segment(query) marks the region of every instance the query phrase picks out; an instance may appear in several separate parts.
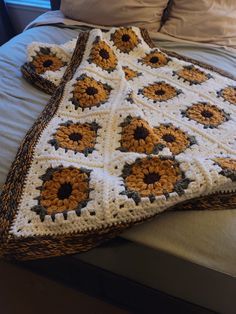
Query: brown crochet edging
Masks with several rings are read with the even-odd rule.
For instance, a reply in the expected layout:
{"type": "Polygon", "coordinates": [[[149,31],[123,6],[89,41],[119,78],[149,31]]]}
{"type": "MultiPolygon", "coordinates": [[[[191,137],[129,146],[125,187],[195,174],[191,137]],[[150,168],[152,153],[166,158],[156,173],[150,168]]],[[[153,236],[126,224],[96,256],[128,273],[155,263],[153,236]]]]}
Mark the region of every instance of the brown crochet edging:
{"type": "MultiPolygon", "coordinates": [[[[65,85],[73,76],[75,71],[81,62],[87,41],[89,36],[89,32],[85,32],[80,35],[70,63],[63,77],[60,85],[39,117],[26,135],[19,148],[4,185],[0,200],[1,215],[0,218],[0,245],[6,249],[10,243],[17,243],[17,246],[20,246],[21,239],[18,240],[11,235],[9,233],[10,226],[16,215],[18,206],[20,202],[24,186],[21,182],[25,182],[26,177],[33,158],[34,149],[42,132],[53,117],[59,106],[64,90],[65,85]]],[[[30,240],[28,244],[30,246],[30,240]]]]}
{"type": "Polygon", "coordinates": [[[236,192],[229,192],[229,193],[222,194],[224,193],[218,193],[214,194],[185,201],[176,205],[169,209],[172,210],[176,211],[197,210],[231,210],[236,208],[236,192]]]}
{"type": "Polygon", "coordinates": [[[143,28],[140,28],[140,31],[143,39],[147,44],[150,48],[154,48],[155,46],[155,45],[150,37],[148,32],[147,29],[143,28]]]}
{"type": "MultiPolygon", "coordinates": [[[[75,254],[80,252],[84,252],[96,247],[105,242],[117,236],[124,230],[134,225],[141,223],[144,219],[140,219],[139,221],[115,225],[104,228],[96,229],[86,233],[85,232],[79,233],[70,233],[61,235],[49,236],[36,236],[24,238],[12,238],[8,243],[4,243],[4,252],[3,257],[7,259],[14,260],[24,260],[39,259],[51,257],[56,256],[60,256],[68,254],[75,254]]],[[[149,218],[145,219],[148,220],[149,218]]]]}
{"type": "Polygon", "coordinates": [[[51,95],[55,92],[57,87],[55,84],[48,80],[43,78],[39,75],[33,71],[33,70],[28,63],[26,63],[22,66],[21,67],[21,71],[22,73],[24,78],[31,84],[35,86],[46,93],[50,95],[51,95]]]}
{"type": "MultiPolygon", "coordinates": [[[[101,244],[119,235],[123,231],[133,226],[152,219],[159,214],[155,214],[144,219],[140,218],[134,222],[126,222],[116,225],[111,225],[107,227],[93,230],[89,233],[85,232],[51,236],[37,236],[24,238],[22,237],[18,238],[12,237],[9,242],[5,242],[3,246],[4,253],[2,257],[12,260],[26,260],[39,259],[70,254],[74,254],[80,252],[85,252],[100,245],[101,244]]],[[[227,209],[229,210],[235,208],[236,204],[236,193],[222,194],[217,194],[193,199],[176,205],[169,209],[173,211],[184,210],[218,210],[227,209]]]]}
{"type": "Polygon", "coordinates": [[[201,61],[181,55],[175,52],[160,48],[154,44],[154,43],[150,37],[148,31],[145,29],[140,29],[142,36],[144,40],[149,46],[151,48],[157,48],[161,51],[169,56],[174,57],[178,59],[186,61],[204,68],[211,71],[218,73],[221,75],[236,81],[236,76],[235,76],[228,72],[211,65],[208,64],[201,61]]]}
{"type": "Polygon", "coordinates": [[[168,55],[184,61],[189,62],[193,64],[197,65],[206,69],[217,73],[221,75],[236,81],[236,76],[233,75],[228,72],[211,65],[205,63],[182,55],[178,54],[178,53],[163,49],[160,49],[160,50],[168,55]]]}

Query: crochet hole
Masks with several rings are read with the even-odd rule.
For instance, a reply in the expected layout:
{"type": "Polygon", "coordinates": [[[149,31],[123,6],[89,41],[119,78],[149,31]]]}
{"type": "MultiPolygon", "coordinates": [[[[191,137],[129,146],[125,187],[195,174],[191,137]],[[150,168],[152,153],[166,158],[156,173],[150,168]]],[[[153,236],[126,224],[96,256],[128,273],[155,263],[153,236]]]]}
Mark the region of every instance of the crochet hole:
{"type": "Polygon", "coordinates": [[[70,140],[74,141],[78,141],[77,142],[81,140],[82,139],[82,135],[79,133],[71,133],[69,136],[70,140]]]}
{"type": "Polygon", "coordinates": [[[124,204],[122,204],[118,207],[121,209],[124,208],[124,204]]]}
{"type": "Polygon", "coordinates": [[[144,127],[140,126],[142,127],[138,127],[135,129],[134,136],[134,137],[136,140],[143,139],[145,140],[148,135],[149,135],[149,131],[144,127]]]}
{"type": "Polygon", "coordinates": [[[27,220],[29,221],[26,223],[30,224],[31,222],[31,220],[27,220]]]}
{"type": "Polygon", "coordinates": [[[167,134],[163,135],[162,139],[166,142],[170,143],[175,142],[176,138],[171,134],[167,134]]]}
{"type": "Polygon", "coordinates": [[[154,64],[159,62],[159,58],[155,56],[151,58],[150,61],[150,62],[154,64]]]}
{"type": "Polygon", "coordinates": [[[53,61],[51,60],[46,60],[43,64],[44,67],[50,67],[53,63],[53,61]]]}
{"type": "Polygon", "coordinates": [[[152,184],[160,180],[161,176],[157,173],[151,172],[153,173],[150,173],[146,175],[145,174],[144,180],[143,178],[144,183],[148,184],[152,184]]]}
{"type": "Polygon", "coordinates": [[[124,42],[128,42],[130,40],[130,36],[128,34],[124,34],[122,37],[122,41],[124,42]]]}
{"type": "Polygon", "coordinates": [[[206,118],[211,118],[213,115],[214,114],[206,110],[205,110],[201,112],[201,115],[206,118]]]}
{"type": "Polygon", "coordinates": [[[109,52],[107,50],[103,49],[101,49],[99,53],[99,54],[102,58],[107,60],[108,58],[109,60],[110,55],[109,57],[109,52]]]}
{"type": "Polygon", "coordinates": [[[163,96],[165,93],[165,91],[161,89],[159,89],[155,91],[155,94],[158,96],[163,96]]]}
{"type": "Polygon", "coordinates": [[[61,200],[68,199],[72,192],[72,185],[69,183],[66,183],[62,184],[58,191],[57,195],[59,200],[61,200]]]}
{"type": "Polygon", "coordinates": [[[94,87],[88,87],[86,90],[87,95],[92,96],[98,93],[98,90],[94,87]]]}

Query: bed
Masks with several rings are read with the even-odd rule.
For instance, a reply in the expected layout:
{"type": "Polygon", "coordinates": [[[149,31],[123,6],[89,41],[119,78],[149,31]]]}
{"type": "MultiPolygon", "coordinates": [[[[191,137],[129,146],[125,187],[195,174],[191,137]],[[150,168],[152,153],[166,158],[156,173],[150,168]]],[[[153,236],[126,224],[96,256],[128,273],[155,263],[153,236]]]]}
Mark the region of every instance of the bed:
{"type": "MultiPolygon", "coordinates": [[[[123,298],[123,304],[126,297],[131,299],[126,304],[133,304],[133,308],[140,309],[146,301],[146,308],[151,312],[151,307],[162,293],[196,305],[191,308],[169,297],[165,297],[181,309],[183,313],[209,313],[213,311],[223,313],[235,313],[236,302],[234,297],[236,285],[236,272],[235,268],[236,254],[236,210],[220,210],[218,211],[189,211],[167,212],[150,221],[126,231],[118,238],[107,244],[82,254],[38,262],[30,262],[25,264],[36,269],[45,269],[51,267],[51,274],[62,267],[70,268],[70,272],[64,271],[68,280],[77,272],[73,280],[78,280],[82,263],[98,269],[102,269],[125,280],[126,287],[130,288],[123,289],[113,277],[110,288],[103,288],[105,295],[112,298],[123,298]],[[136,296],[130,292],[131,287],[141,295],[142,287],[149,290],[149,294],[143,292],[143,300],[132,300],[136,296]],[[136,282],[136,289],[130,284],[136,282]]],[[[61,44],[77,36],[83,27],[75,24],[71,21],[63,21],[59,12],[48,12],[38,20],[33,22],[25,31],[0,48],[0,71],[1,75],[0,86],[0,187],[4,184],[5,179],[15,155],[20,142],[29,128],[47,103],[50,96],[34,88],[23,79],[20,70],[21,65],[26,61],[26,46],[33,41],[61,44]]],[[[185,41],[175,41],[158,33],[153,39],[158,46],[218,67],[234,75],[236,68],[236,52],[212,45],[202,45],[185,41]]]]}

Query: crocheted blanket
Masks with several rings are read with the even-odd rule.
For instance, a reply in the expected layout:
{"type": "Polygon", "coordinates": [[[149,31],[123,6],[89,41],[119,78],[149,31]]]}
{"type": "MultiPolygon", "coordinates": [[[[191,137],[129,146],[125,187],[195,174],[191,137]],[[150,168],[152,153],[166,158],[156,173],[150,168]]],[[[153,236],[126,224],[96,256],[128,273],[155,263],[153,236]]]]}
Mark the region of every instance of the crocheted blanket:
{"type": "Polygon", "coordinates": [[[7,179],[1,198],[1,251],[6,257],[28,259],[73,253],[89,249],[118,234],[126,228],[150,218],[168,209],[206,209],[233,208],[236,203],[234,192],[236,188],[236,80],[208,66],[159,49],[153,46],[146,32],[137,28],[115,28],[105,32],[98,29],[82,33],[78,39],[61,46],[38,43],[31,44],[28,51],[28,61],[21,70],[27,79],[45,91],[54,94],[45,109],[27,134],[20,147],[7,179]]]}

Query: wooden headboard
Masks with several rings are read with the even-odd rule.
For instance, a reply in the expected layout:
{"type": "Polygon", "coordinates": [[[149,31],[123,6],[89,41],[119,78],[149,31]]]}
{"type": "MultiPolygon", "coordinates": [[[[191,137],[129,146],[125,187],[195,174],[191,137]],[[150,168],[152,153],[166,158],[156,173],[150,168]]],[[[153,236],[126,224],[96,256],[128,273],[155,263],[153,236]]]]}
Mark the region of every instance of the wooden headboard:
{"type": "Polygon", "coordinates": [[[51,5],[51,9],[54,10],[59,10],[60,8],[60,4],[61,0],[50,0],[51,5]]]}

